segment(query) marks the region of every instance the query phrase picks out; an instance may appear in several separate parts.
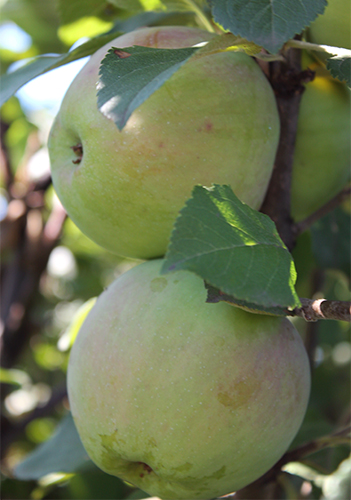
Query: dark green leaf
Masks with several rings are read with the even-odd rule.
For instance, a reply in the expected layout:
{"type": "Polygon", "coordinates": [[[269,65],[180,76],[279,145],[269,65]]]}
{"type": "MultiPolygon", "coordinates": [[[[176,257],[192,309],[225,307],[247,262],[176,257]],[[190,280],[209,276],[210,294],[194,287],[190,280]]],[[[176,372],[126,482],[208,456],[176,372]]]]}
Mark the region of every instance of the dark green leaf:
{"type": "Polygon", "coordinates": [[[181,211],[174,228],[163,268],[164,273],[185,268],[199,275],[209,284],[218,289],[223,293],[232,296],[237,303],[252,310],[263,311],[274,314],[287,308],[294,308],[300,304],[294,288],[296,274],[292,258],[279,236],[271,219],[240,202],[228,186],[215,185],[211,188],[195,186],[192,197],[181,211]]]}
{"type": "Polygon", "coordinates": [[[350,52],[350,56],[346,55],[333,57],[327,60],[327,69],[329,70],[333,77],[341,81],[345,81],[348,86],[351,87],[351,51],[350,52]]]}
{"type": "MultiPolygon", "coordinates": [[[[125,12],[130,12],[164,12],[164,13],[177,10],[188,11],[193,11],[192,6],[183,0],[111,0],[107,3],[106,0],[58,0],[59,11],[62,24],[69,24],[85,16],[96,16],[105,19],[112,18],[121,13],[120,8],[125,12]]],[[[197,4],[205,2],[197,0],[197,4]]]]}
{"type": "Polygon", "coordinates": [[[226,29],[231,31],[234,35],[239,35],[263,47],[272,53],[276,53],[286,41],[294,37],[294,35],[302,32],[318,15],[322,13],[327,4],[326,0],[306,0],[302,1],[290,0],[210,0],[214,19],[226,29]]]}
{"type": "Polygon", "coordinates": [[[341,270],[351,277],[351,264],[350,260],[351,250],[351,217],[342,208],[337,208],[314,224],[311,229],[313,253],[319,266],[324,269],[332,268],[341,270]]]}
{"type": "Polygon", "coordinates": [[[153,93],[193,55],[197,48],[168,49],[158,49],[146,47],[136,46],[120,49],[112,47],[102,62],[100,69],[100,77],[98,95],[98,106],[103,114],[112,119],[121,131],[133,111],[138,107],[153,93]]]}
{"type": "Polygon", "coordinates": [[[118,35],[115,31],[108,34],[99,36],[86,42],[70,52],[62,55],[45,55],[37,57],[15,71],[4,75],[1,79],[0,98],[0,107],[20,88],[34,78],[56,68],[71,62],[90,55],[118,35]]]}
{"type": "MultiPolygon", "coordinates": [[[[106,2],[106,0],[58,0],[57,4],[61,22],[62,25],[69,24],[83,17],[87,16],[108,17],[114,14],[116,9],[111,5],[115,2],[106,2]]],[[[138,6],[139,1],[137,0],[130,0],[130,5],[138,6]]]]}
{"type": "Polygon", "coordinates": [[[14,472],[16,478],[23,480],[37,480],[50,473],[60,472],[67,473],[72,473],[84,465],[89,461],[88,455],[82,445],[74,423],[71,414],[68,414],[59,424],[54,435],[47,441],[42,444],[26,457],[24,461],[17,465],[14,472]]]}

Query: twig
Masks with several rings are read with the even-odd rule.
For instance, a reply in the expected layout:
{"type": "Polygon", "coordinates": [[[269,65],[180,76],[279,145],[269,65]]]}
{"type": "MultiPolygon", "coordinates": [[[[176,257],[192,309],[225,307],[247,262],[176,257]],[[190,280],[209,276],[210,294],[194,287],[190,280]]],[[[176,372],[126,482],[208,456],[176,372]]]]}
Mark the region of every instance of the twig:
{"type": "MultiPolygon", "coordinates": [[[[309,361],[312,376],[315,366],[315,359],[316,351],[318,344],[319,330],[319,326],[318,322],[307,322],[305,332],[304,338],[304,342],[309,361]]],[[[325,276],[325,271],[318,269],[314,269],[310,277],[310,291],[312,296],[322,290],[324,286],[325,276]]]]}
{"type": "Polygon", "coordinates": [[[351,322],[351,302],[345,301],[333,301],[322,299],[312,300],[314,299],[300,298],[302,307],[293,309],[288,315],[302,317],[307,321],[312,322],[322,319],[338,320],[351,322]]]}
{"type": "Polygon", "coordinates": [[[326,215],[338,206],[351,195],[351,186],[348,186],[341,191],[333,198],[305,219],[299,222],[294,224],[293,230],[297,238],[298,234],[301,234],[314,224],[318,220],[326,215]]]}
{"type": "Polygon", "coordinates": [[[250,495],[252,491],[260,491],[270,483],[276,480],[277,476],[282,473],[282,467],[290,462],[299,461],[305,457],[325,448],[349,443],[350,441],[351,425],[332,434],[313,440],[285,453],[277,463],[266,473],[248,486],[233,494],[226,497],[227,500],[232,500],[254,498],[250,495]]]}
{"type": "Polygon", "coordinates": [[[277,463],[273,468],[281,469],[282,466],[290,462],[300,460],[305,457],[323,449],[329,447],[337,446],[337,445],[350,443],[351,425],[344,428],[329,435],[321,437],[306,443],[290,451],[286,452],[283,456],[277,463]]]}
{"type": "MultiPolygon", "coordinates": [[[[281,307],[280,314],[290,316],[298,316],[303,318],[309,322],[316,321],[322,319],[330,319],[350,322],[350,309],[351,303],[346,301],[330,301],[326,299],[319,299],[317,300],[304,298],[300,298],[300,300],[302,307],[291,310],[287,308],[281,307]]],[[[207,290],[207,302],[210,303],[225,302],[236,307],[245,307],[253,312],[257,312],[249,303],[241,302],[235,298],[235,296],[223,293],[223,292],[215,287],[213,287],[205,282],[205,287],[207,290]]]]}

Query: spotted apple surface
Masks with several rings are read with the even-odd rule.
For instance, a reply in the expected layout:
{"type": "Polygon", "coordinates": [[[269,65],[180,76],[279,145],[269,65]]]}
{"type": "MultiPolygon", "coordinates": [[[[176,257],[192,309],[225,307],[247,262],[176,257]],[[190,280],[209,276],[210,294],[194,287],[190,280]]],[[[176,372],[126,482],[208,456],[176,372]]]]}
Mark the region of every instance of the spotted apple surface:
{"type": "Polygon", "coordinates": [[[163,276],[159,274],[162,261],[154,260],[138,265],[117,279],[99,298],[83,324],[72,350],[68,371],[68,391],[72,414],[84,446],[94,462],[106,472],[126,480],[150,494],[166,499],[209,499],[242,488],[267,471],[285,452],[299,429],[305,413],[310,389],[310,376],[308,360],[301,338],[288,319],[249,313],[225,303],[213,304],[206,303],[206,292],[202,280],[190,272],[180,271],[163,276]]]}
{"type": "Polygon", "coordinates": [[[124,129],[120,132],[113,121],[105,117],[97,108],[96,87],[100,63],[111,46],[121,48],[134,45],[162,48],[177,48],[186,47],[210,39],[213,35],[202,30],[184,27],[165,27],[161,28],[146,28],[121,36],[94,54],[73,82],[66,94],[50,135],[49,146],[53,183],[58,195],[71,218],[83,232],[98,244],[119,255],[145,259],[164,256],[173,225],[179,211],[190,196],[194,185],[229,184],[240,199],[254,208],[258,208],[263,200],[272,171],[279,135],[279,117],[273,92],[266,78],[255,61],[244,53],[219,53],[205,56],[196,60],[190,60],[132,114],[124,129]]]}

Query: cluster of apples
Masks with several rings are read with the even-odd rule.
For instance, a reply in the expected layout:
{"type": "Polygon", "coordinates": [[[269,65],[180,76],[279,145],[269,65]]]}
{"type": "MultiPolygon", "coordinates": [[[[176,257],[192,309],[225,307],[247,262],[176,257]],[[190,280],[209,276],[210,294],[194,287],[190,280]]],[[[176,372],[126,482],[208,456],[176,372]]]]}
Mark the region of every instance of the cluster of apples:
{"type": "MultiPolygon", "coordinates": [[[[100,245],[122,256],[148,260],[122,275],[101,295],[85,320],[72,349],[68,373],[68,387],[71,410],[83,444],[93,461],[103,470],[163,499],[209,499],[242,488],[267,471],[284,453],[299,429],[306,410],[310,388],[309,364],[301,338],[290,321],[284,318],[249,313],[224,303],[208,305],[202,279],[183,270],[161,277],[160,269],[174,221],[195,185],[229,184],[240,199],[257,210],[261,205],[270,179],[279,138],[279,117],[273,92],[268,81],[255,61],[246,54],[224,52],[189,61],[134,112],[122,132],[97,110],[96,87],[100,63],[109,48],[138,45],[162,48],[182,48],[210,39],[212,35],[199,29],[184,27],[143,28],[118,38],[92,56],[70,87],[52,129],[49,145],[54,186],[69,215],[82,231],[100,245]]],[[[294,216],[303,217],[332,195],[331,183],[336,191],[342,182],[337,169],[346,170],[340,161],[327,166],[325,156],[348,120],[342,102],[349,99],[334,81],[327,80],[328,88],[311,82],[303,99],[292,195],[294,216]],[[326,91],[331,105],[319,98],[326,91]],[[316,143],[319,157],[315,162],[313,149],[316,143]],[[328,120],[323,121],[320,109],[328,113],[328,120]]]]}

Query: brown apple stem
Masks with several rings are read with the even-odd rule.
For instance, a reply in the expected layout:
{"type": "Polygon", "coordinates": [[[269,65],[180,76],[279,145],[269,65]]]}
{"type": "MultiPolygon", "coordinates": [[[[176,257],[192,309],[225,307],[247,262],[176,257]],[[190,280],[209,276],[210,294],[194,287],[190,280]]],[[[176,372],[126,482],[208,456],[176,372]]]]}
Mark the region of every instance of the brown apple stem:
{"type": "Polygon", "coordinates": [[[307,218],[299,222],[294,224],[294,231],[297,236],[305,231],[314,224],[318,220],[326,215],[338,206],[350,196],[351,192],[351,186],[347,186],[347,187],[340,191],[335,197],[330,200],[307,218]]]}
{"type": "Polygon", "coordinates": [[[290,199],[292,171],[300,102],[304,91],[304,83],[311,81],[315,74],[309,70],[301,72],[301,51],[297,49],[291,49],[286,52],[286,62],[277,61],[272,63],[270,80],[275,94],[281,123],[280,138],[273,171],[271,179],[261,211],[269,216],[275,223],[279,234],[289,250],[294,247],[296,239],[293,222],[290,213],[290,199]]]}
{"type": "Polygon", "coordinates": [[[318,299],[316,300],[304,298],[299,298],[303,307],[296,308],[291,312],[290,316],[296,316],[304,318],[308,322],[323,319],[338,320],[351,322],[351,302],[345,301],[334,301],[323,299],[318,299]]]}

